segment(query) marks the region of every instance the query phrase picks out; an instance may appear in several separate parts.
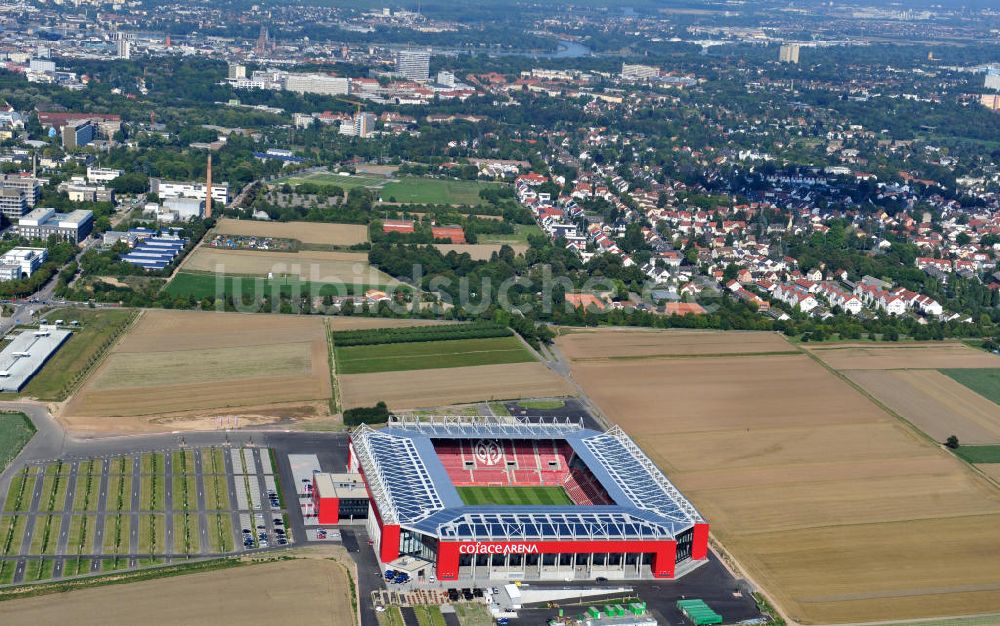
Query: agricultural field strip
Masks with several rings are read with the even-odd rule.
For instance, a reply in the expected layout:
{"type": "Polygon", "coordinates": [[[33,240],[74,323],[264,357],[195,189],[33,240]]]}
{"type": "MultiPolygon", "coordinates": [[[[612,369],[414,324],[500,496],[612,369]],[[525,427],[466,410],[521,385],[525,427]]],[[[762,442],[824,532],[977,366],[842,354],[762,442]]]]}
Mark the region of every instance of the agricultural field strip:
{"type": "Polygon", "coordinates": [[[448,340],[426,342],[335,347],[338,374],[354,374],[406,370],[416,370],[511,363],[532,362],[536,359],[515,337],[448,340]]]}

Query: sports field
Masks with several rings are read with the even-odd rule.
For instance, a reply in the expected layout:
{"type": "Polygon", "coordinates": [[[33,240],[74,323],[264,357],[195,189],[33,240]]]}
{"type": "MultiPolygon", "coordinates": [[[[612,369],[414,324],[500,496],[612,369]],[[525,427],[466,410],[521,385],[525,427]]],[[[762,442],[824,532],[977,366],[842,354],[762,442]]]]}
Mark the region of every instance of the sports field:
{"type": "Polygon", "coordinates": [[[335,347],[337,374],[353,374],[446,368],[512,363],[533,362],[535,358],[516,337],[500,337],[496,338],[472,339],[335,347]]]}
{"type": "Polygon", "coordinates": [[[541,486],[514,487],[510,486],[461,486],[456,488],[463,502],[468,505],[501,505],[522,506],[541,505],[554,506],[573,505],[572,501],[561,487],[541,486]]]}
{"type": "Polygon", "coordinates": [[[112,430],[137,428],[175,429],[183,419],[157,419],[164,414],[211,415],[253,407],[276,406],[295,407],[293,414],[309,407],[320,411],[332,395],[325,328],[322,318],[187,311],[148,310],[64,408],[62,418],[72,426],[112,430]]]}
{"type": "Polygon", "coordinates": [[[460,205],[478,205],[484,202],[479,196],[480,189],[497,186],[501,184],[477,181],[413,177],[404,177],[391,179],[375,176],[342,176],[325,172],[316,172],[300,176],[293,176],[277,182],[294,186],[305,182],[327,186],[338,186],[346,191],[358,187],[370,188],[376,192],[382,202],[393,203],[460,205]]]}
{"type": "MultiPolygon", "coordinates": [[[[572,334],[557,339],[556,347],[570,357],[573,378],[610,419],[625,428],[710,521],[714,537],[791,618],[801,623],[837,623],[911,619],[1000,612],[1000,561],[983,547],[1000,543],[1000,491],[961,461],[914,431],[806,353],[785,354],[780,336],[761,333],[646,332],[616,329],[572,334]]],[[[906,362],[906,355],[853,355],[868,362],[906,362]]],[[[948,348],[946,358],[982,357],[948,348]]],[[[932,360],[928,354],[907,353],[924,362],[932,360]]]]}
{"type": "Polygon", "coordinates": [[[310,183],[323,186],[340,187],[346,191],[358,187],[377,187],[385,183],[386,178],[378,176],[344,175],[327,172],[313,172],[301,175],[294,175],[275,182],[288,184],[294,187],[302,183],[310,183]]]}
{"type": "Polygon", "coordinates": [[[489,183],[474,181],[406,177],[385,183],[378,192],[382,202],[428,204],[445,204],[478,205],[484,202],[478,195],[481,189],[500,186],[496,183],[489,183]]]}
{"type": "Polygon", "coordinates": [[[340,224],[316,222],[282,222],[251,220],[240,220],[229,218],[222,218],[218,222],[213,232],[219,234],[239,235],[261,237],[271,237],[297,240],[305,244],[348,246],[369,241],[367,227],[359,224],[340,224]]]}

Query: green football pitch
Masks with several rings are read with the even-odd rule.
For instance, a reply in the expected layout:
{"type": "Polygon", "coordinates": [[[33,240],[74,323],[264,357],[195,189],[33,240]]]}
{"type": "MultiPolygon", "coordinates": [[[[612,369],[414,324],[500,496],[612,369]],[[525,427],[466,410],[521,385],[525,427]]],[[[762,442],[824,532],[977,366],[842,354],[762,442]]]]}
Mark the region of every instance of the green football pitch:
{"type": "Polygon", "coordinates": [[[561,487],[540,486],[518,487],[472,486],[456,487],[465,505],[486,505],[490,504],[523,506],[532,505],[573,505],[572,501],[561,487]]]}

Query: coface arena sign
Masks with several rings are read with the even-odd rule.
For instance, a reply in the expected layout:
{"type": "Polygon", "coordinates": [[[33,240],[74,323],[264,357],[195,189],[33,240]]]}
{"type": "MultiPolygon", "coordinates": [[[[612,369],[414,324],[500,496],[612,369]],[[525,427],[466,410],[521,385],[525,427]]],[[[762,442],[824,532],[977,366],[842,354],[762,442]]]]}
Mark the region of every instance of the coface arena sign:
{"type": "Polygon", "coordinates": [[[537,544],[513,544],[491,543],[464,543],[459,545],[458,550],[459,554],[499,554],[503,555],[510,554],[539,554],[539,549],[537,544]]]}

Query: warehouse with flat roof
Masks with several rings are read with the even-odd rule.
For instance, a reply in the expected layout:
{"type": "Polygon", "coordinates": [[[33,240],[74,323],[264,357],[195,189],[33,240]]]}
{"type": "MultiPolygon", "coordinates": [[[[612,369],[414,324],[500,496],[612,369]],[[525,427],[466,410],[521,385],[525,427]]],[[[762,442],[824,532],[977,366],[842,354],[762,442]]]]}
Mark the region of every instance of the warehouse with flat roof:
{"type": "Polygon", "coordinates": [[[58,329],[54,326],[41,325],[37,330],[27,329],[18,334],[0,353],[0,391],[18,392],[71,335],[71,331],[58,329]]]}

